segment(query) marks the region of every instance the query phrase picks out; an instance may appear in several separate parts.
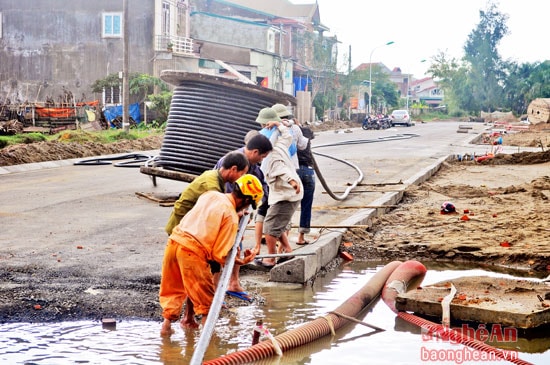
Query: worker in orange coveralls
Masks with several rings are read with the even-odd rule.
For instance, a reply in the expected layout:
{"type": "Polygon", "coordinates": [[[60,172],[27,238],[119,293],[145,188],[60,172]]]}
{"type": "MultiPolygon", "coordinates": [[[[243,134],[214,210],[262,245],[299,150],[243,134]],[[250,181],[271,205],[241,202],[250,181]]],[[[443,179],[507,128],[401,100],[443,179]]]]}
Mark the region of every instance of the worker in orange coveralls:
{"type": "MultiPolygon", "coordinates": [[[[164,319],[160,336],[167,337],[173,333],[171,322],[179,319],[184,301],[188,296],[194,306],[194,315],[202,315],[202,324],[205,323],[215,292],[213,277],[209,262],[214,261],[224,266],[227,255],[235,243],[240,219],[250,204],[255,210],[261,202],[263,195],[262,185],[258,178],[248,173],[236,180],[232,193],[223,193],[215,191],[208,191],[202,194],[193,208],[187,213],[173,230],[168,240],[164,255],[159,296],[160,304],[163,310],[162,315],[164,319]]],[[[243,259],[238,258],[234,261],[240,265],[244,265],[254,260],[255,254],[249,250],[245,250],[243,259]]],[[[184,318],[180,323],[192,323],[191,319],[184,318]]]]}

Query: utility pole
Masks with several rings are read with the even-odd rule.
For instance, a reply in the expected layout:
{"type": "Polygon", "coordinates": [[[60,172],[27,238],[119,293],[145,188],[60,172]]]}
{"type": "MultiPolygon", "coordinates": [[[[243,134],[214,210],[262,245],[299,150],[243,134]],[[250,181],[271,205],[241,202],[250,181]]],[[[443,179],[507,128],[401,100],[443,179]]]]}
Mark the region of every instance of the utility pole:
{"type": "Polygon", "coordinates": [[[123,114],[122,127],[125,132],[129,132],[129,80],[128,73],[129,63],[128,48],[129,39],[128,32],[129,34],[128,15],[128,0],[123,0],[123,68],[122,89],[123,99],[122,104],[123,114]]]}
{"type": "Polygon", "coordinates": [[[351,45],[349,45],[348,60],[348,77],[351,73],[351,66],[352,68],[351,64],[352,58],[351,54],[352,50],[351,45]]]}
{"type": "Polygon", "coordinates": [[[279,91],[284,91],[284,85],[285,87],[284,80],[285,82],[283,70],[283,65],[285,65],[283,61],[283,48],[282,50],[283,42],[283,34],[285,33],[283,29],[283,25],[281,23],[279,26],[279,60],[280,64],[278,77],[280,81],[280,84],[279,91]]]}
{"type": "Polygon", "coordinates": [[[377,47],[373,48],[370,54],[369,61],[369,98],[368,109],[367,114],[370,115],[371,113],[371,109],[372,89],[372,56],[375,50],[381,47],[390,45],[394,43],[393,41],[390,41],[386,43],[377,47]]]}

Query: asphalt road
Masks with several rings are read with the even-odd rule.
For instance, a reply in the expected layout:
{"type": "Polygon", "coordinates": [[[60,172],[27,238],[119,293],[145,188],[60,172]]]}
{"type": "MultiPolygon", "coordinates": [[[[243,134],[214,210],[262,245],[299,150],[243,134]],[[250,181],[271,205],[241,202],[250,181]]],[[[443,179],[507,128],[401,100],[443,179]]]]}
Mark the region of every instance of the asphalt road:
{"type": "MultiPolygon", "coordinates": [[[[184,189],[187,183],[160,178],[155,188],[149,176],[140,173],[138,168],[124,168],[111,165],[73,166],[71,161],[59,163],[30,164],[3,168],[0,177],[0,262],[4,265],[34,265],[53,269],[63,267],[79,268],[91,275],[145,275],[158,276],[166,237],[163,228],[170,214],[171,209],[137,197],[136,192],[151,193],[157,195],[175,195],[184,189]]],[[[398,183],[414,175],[419,169],[450,153],[464,153],[474,149],[466,143],[484,128],[482,124],[471,124],[473,130],[466,134],[457,132],[458,122],[436,122],[379,131],[356,129],[321,132],[315,137],[313,145],[317,163],[328,186],[338,196],[342,196],[347,187],[357,181],[358,173],[354,168],[335,159],[345,160],[360,169],[364,175],[360,190],[371,184],[388,184],[385,189],[399,188],[398,183]]],[[[318,179],[314,203],[312,225],[336,224],[354,211],[335,207],[363,207],[378,198],[382,192],[375,191],[358,194],[352,193],[343,201],[335,200],[325,192],[318,179]]],[[[478,148],[478,154],[486,152],[478,148]]],[[[292,221],[298,222],[297,214],[292,221]]]]}

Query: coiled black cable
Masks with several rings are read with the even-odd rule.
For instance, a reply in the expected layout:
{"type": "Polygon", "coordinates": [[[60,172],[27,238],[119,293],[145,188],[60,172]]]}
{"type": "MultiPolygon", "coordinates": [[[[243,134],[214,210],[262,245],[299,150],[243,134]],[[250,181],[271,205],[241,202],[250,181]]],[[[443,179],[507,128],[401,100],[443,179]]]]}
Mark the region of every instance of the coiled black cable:
{"type": "Polygon", "coordinates": [[[171,71],[163,71],[162,78],[176,85],[172,99],[165,133],[158,157],[154,159],[153,166],[198,175],[214,166],[220,158],[230,151],[243,147],[245,135],[251,130],[260,130],[261,126],[255,120],[260,110],[278,103],[295,104],[294,98],[287,94],[253,85],[248,85],[232,80],[213,76],[171,71]]]}

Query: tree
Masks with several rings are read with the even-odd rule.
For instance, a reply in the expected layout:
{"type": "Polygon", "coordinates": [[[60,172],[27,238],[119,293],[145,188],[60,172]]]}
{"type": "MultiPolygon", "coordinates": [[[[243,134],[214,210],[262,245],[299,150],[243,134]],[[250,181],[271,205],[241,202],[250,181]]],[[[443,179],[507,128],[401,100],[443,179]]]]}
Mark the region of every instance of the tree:
{"type": "Polygon", "coordinates": [[[373,79],[377,82],[373,84],[373,88],[372,90],[373,94],[372,101],[373,105],[383,105],[389,107],[398,107],[400,97],[395,84],[389,80],[389,76],[382,72],[377,72],[376,75],[377,77],[373,79]]]}
{"type": "Polygon", "coordinates": [[[116,87],[120,87],[122,82],[118,74],[117,73],[113,73],[102,79],[99,79],[94,82],[91,86],[92,91],[95,93],[101,93],[107,88],[116,87]]]}
{"type": "Polygon", "coordinates": [[[156,111],[158,115],[158,119],[161,121],[167,121],[172,97],[173,92],[169,91],[162,91],[161,93],[155,94],[151,94],[147,97],[152,103],[149,109],[156,111]]]}
{"type": "MultiPolygon", "coordinates": [[[[371,103],[373,106],[373,110],[377,110],[376,106],[397,107],[399,102],[399,95],[395,84],[391,82],[388,75],[382,71],[378,65],[373,65],[372,70],[372,90],[371,103]]],[[[365,69],[363,70],[353,70],[348,76],[351,85],[355,85],[357,87],[366,82],[368,88],[368,82],[370,78],[370,69],[365,69]]],[[[368,98],[368,90],[365,97],[368,98]]],[[[368,99],[364,101],[367,102],[368,99]]]]}
{"type": "MultiPolygon", "coordinates": [[[[144,101],[149,94],[154,93],[157,87],[161,92],[171,90],[165,82],[158,78],[147,74],[133,73],[129,75],[129,89],[130,95],[137,96],[140,103],[144,101]]],[[[106,78],[97,80],[91,85],[92,91],[95,93],[101,93],[105,88],[120,87],[121,80],[116,72],[107,76],[106,78]]]]}
{"type": "Polygon", "coordinates": [[[504,101],[504,96],[503,83],[505,79],[504,65],[497,51],[497,47],[502,38],[509,32],[506,23],[508,16],[500,12],[492,1],[488,2],[486,10],[480,10],[480,21],[476,28],[470,33],[464,47],[465,54],[464,59],[469,64],[468,77],[468,87],[474,99],[474,102],[466,104],[467,109],[471,111],[477,111],[482,110],[493,111],[500,107],[504,101]]]}
{"type": "Polygon", "coordinates": [[[528,83],[530,87],[527,95],[529,99],[540,98],[550,98],[550,59],[543,62],[534,66],[533,70],[528,78],[528,83]]]}
{"type": "Polygon", "coordinates": [[[531,101],[537,98],[550,98],[550,60],[540,63],[531,63],[517,64],[509,61],[506,69],[507,77],[504,88],[507,102],[511,110],[518,115],[525,114],[531,101]]]}
{"type": "Polygon", "coordinates": [[[520,115],[526,112],[529,103],[531,98],[531,92],[532,86],[529,81],[529,77],[533,72],[535,66],[528,63],[519,65],[513,62],[508,62],[505,68],[507,76],[504,85],[504,93],[506,102],[506,106],[516,114],[520,115]]]}
{"type": "Polygon", "coordinates": [[[468,70],[464,63],[460,63],[456,58],[451,57],[444,51],[439,51],[439,53],[433,56],[431,64],[427,72],[436,80],[439,86],[444,92],[444,98],[447,109],[450,115],[460,115],[463,108],[472,103],[472,96],[468,89],[468,70]]]}
{"type": "Polygon", "coordinates": [[[523,108],[521,100],[521,87],[523,80],[527,75],[525,67],[518,75],[519,67],[513,63],[503,61],[497,52],[497,46],[508,31],[506,24],[508,16],[501,13],[493,2],[489,1],[485,10],[480,10],[480,21],[470,33],[464,47],[464,55],[461,61],[448,57],[443,51],[433,57],[433,62],[428,71],[439,83],[445,94],[445,102],[451,115],[459,115],[463,111],[478,114],[481,110],[490,111],[501,109],[511,109],[518,111],[523,108]]]}
{"type": "Polygon", "coordinates": [[[146,99],[149,94],[152,94],[156,91],[154,90],[159,88],[160,92],[165,92],[170,90],[169,86],[165,82],[158,78],[147,74],[134,73],[130,75],[129,82],[129,90],[131,95],[138,95],[139,97],[140,103],[146,99]]]}

